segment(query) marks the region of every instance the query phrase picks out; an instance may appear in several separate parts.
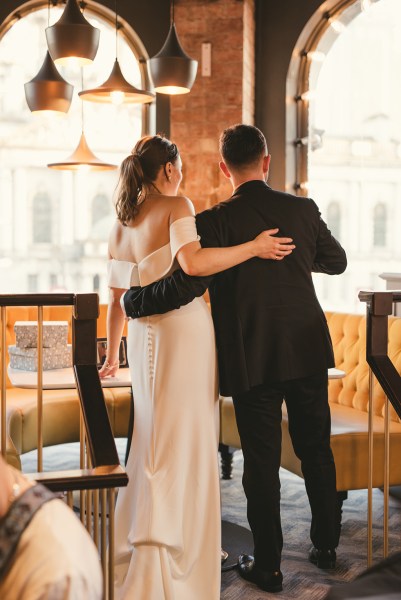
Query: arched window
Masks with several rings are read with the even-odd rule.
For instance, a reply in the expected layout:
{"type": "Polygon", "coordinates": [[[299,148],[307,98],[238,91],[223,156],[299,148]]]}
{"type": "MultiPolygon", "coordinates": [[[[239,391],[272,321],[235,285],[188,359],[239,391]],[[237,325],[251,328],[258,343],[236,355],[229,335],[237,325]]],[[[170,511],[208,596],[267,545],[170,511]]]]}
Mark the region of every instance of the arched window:
{"type": "Polygon", "coordinates": [[[48,194],[44,193],[38,193],[34,198],[32,208],[33,243],[37,244],[48,243],[52,243],[52,231],[53,227],[52,218],[52,209],[51,200],[48,194]]]}
{"type": "Polygon", "coordinates": [[[91,215],[91,221],[92,227],[94,226],[105,217],[109,216],[111,212],[110,201],[106,195],[102,194],[97,194],[94,198],[92,202],[91,215]]]}
{"type": "Polygon", "coordinates": [[[91,232],[90,236],[92,240],[101,241],[107,240],[112,226],[115,219],[115,215],[114,210],[111,204],[110,198],[103,194],[97,194],[92,201],[91,212],[91,232]]]}
{"type": "MultiPolygon", "coordinates": [[[[105,272],[108,233],[114,216],[111,201],[118,177],[117,171],[91,172],[53,171],[47,168],[48,163],[62,161],[72,153],[78,144],[83,125],[89,147],[101,160],[118,165],[130,152],[138,138],[149,131],[153,107],[136,104],[105,104],[82,101],[78,96],[79,90],[97,87],[109,77],[115,60],[116,50],[114,14],[100,3],[89,0],[85,3],[85,17],[100,30],[100,44],[94,63],[81,71],[78,67],[58,67],[62,76],[74,86],[73,100],[67,116],[32,115],[25,100],[24,84],[36,76],[44,60],[47,49],[45,31],[50,13],[50,26],[59,19],[65,7],[64,3],[49,3],[45,0],[27,0],[0,26],[0,149],[2,153],[2,176],[0,180],[0,209],[3,231],[15,231],[15,220],[24,215],[25,221],[19,225],[20,236],[7,235],[1,243],[2,255],[11,261],[11,266],[0,265],[0,293],[24,293],[28,291],[29,274],[40,271],[39,292],[48,292],[52,273],[63,273],[62,282],[66,289],[76,292],[84,292],[97,273],[105,272]],[[47,243],[49,248],[41,247],[40,256],[29,255],[31,235],[35,243],[47,243]],[[40,185],[44,185],[51,199],[52,213],[49,209],[50,201],[43,196],[32,198],[40,185]],[[93,228],[96,228],[96,244],[89,244],[93,228]],[[91,200],[96,189],[103,191],[92,205],[91,200]],[[111,221],[106,224],[107,213],[111,221]],[[36,208],[30,210],[32,201],[36,208]]],[[[119,19],[118,40],[118,57],[122,72],[128,81],[137,87],[150,89],[146,68],[146,51],[137,35],[123,19],[119,19]]],[[[106,278],[100,277],[100,301],[107,301],[106,278]]]]}
{"type": "Polygon", "coordinates": [[[339,203],[335,201],[331,201],[329,205],[327,211],[327,223],[330,230],[333,235],[336,239],[340,239],[341,235],[341,212],[339,203]]]}
{"type": "Polygon", "coordinates": [[[93,277],[93,291],[98,293],[100,288],[100,278],[99,274],[95,274],[93,277]]]}
{"type": "MultiPolygon", "coordinates": [[[[400,139],[398,134],[401,130],[401,115],[396,99],[401,93],[399,73],[401,50],[401,37],[396,25],[401,21],[401,2],[397,0],[385,0],[366,2],[359,0],[335,0],[328,4],[327,12],[317,11],[310,20],[298,39],[288,74],[287,91],[293,102],[288,102],[288,120],[292,143],[287,164],[288,189],[297,189],[297,194],[308,196],[313,189],[313,198],[326,216],[334,235],[341,233],[341,242],[348,255],[347,277],[354,283],[337,295],[338,301],[334,302],[334,294],[322,303],[325,310],[364,311],[365,307],[359,301],[354,289],[363,289],[367,281],[375,281],[378,289],[381,284],[379,274],[385,272],[400,272],[401,250],[396,244],[387,255],[384,250],[390,250],[389,241],[397,238],[401,199],[399,176],[401,169],[400,139]],[[332,205],[332,197],[341,199],[341,216],[332,205]],[[377,197],[386,198],[385,204],[377,201],[377,197]],[[383,250],[372,255],[372,248],[383,250]],[[316,145],[316,130],[320,134],[316,145]]],[[[333,279],[333,285],[341,286],[344,276],[333,279]]]]}
{"type": "Polygon", "coordinates": [[[378,203],[374,208],[373,231],[373,243],[374,247],[386,247],[387,229],[387,211],[386,207],[384,203],[378,203]]]}

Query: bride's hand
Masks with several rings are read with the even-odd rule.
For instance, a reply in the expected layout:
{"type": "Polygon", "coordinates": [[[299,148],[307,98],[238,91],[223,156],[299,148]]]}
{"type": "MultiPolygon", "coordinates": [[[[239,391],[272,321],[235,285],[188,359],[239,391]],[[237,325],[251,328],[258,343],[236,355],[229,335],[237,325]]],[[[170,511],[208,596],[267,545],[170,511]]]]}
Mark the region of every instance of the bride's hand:
{"type": "Polygon", "coordinates": [[[291,253],[296,246],[291,243],[293,238],[287,238],[273,237],[279,231],[276,227],[275,229],[265,230],[254,239],[256,254],[259,258],[268,259],[281,260],[291,253]]]}
{"type": "Polygon", "coordinates": [[[114,362],[110,362],[106,360],[99,371],[99,376],[100,378],[113,377],[115,376],[119,368],[119,361],[114,362]]]}

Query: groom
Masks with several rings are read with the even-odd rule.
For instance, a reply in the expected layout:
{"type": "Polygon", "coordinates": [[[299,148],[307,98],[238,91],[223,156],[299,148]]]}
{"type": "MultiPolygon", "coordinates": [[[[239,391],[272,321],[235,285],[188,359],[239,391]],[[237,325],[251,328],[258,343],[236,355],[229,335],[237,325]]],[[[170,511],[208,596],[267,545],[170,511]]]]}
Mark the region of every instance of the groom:
{"type": "Polygon", "coordinates": [[[238,568],[240,575],[266,591],[277,592],[282,590],[281,556],[283,540],[280,519],[281,404],[284,398],[287,406],[290,433],[296,455],[300,458],[312,514],[310,560],[323,568],[334,566],[340,531],[340,510],[337,504],[335,467],[330,444],[330,414],[327,395],[327,368],[334,366],[332,345],[325,317],[316,297],[311,275],[312,271],[332,275],[342,273],[346,267],[346,253],[331,234],[312,200],[272,190],[266,183],[270,161],[265,138],[258,128],[246,125],[236,125],[225,130],[220,137],[221,170],[231,181],[234,192],[231,198],[197,215],[196,222],[203,247],[229,246],[248,241],[265,229],[279,228],[279,235],[292,237],[297,250],[283,260],[264,260],[255,258],[211,277],[189,277],[179,269],[169,277],[144,288],[132,288],[123,296],[127,315],[135,318],[168,311],[186,304],[209,289],[217,346],[221,395],[232,396],[244,459],[243,485],[247,499],[247,513],[254,540],[254,556],[240,555],[238,568]]]}

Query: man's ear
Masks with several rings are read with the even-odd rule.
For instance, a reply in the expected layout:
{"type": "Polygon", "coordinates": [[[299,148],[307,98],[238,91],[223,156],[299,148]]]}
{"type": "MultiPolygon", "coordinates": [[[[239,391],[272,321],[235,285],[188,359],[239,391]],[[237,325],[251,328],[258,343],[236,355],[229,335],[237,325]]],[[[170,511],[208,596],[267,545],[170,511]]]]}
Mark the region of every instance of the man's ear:
{"type": "Polygon", "coordinates": [[[219,164],[219,166],[221,170],[226,178],[231,179],[231,174],[226,165],[224,162],[225,161],[220,161],[219,164]]]}
{"type": "Polygon", "coordinates": [[[263,172],[264,174],[268,174],[270,165],[271,155],[269,154],[263,158],[263,172]]]}

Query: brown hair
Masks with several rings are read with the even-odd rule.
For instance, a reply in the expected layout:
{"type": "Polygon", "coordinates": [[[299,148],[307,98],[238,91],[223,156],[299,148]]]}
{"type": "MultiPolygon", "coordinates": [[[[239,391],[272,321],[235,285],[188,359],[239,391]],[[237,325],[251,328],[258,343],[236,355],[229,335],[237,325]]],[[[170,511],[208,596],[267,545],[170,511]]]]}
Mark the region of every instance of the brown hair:
{"type": "Polygon", "coordinates": [[[121,163],[116,206],[117,217],[120,222],[125,225],[136,216],[139,210],[138,206],[145,198],[149,188],[156,179],[161,167],[167,164],[168,162],[175,163],[179,155],[177,145],[161,135],[142,137],[136,144],[129,156],[124,159],[121,163]]]}
{"type": "Polygon", "coordinates": [[[226,164],[234,168],[240,169],[248,166],[256,162],[263,156],[268,154],[268,151],[265,136],[257,127],[243,124],[237,124],[226,129],[222,132],[219,142],[219,149],[222,157],[226,164]]]}

